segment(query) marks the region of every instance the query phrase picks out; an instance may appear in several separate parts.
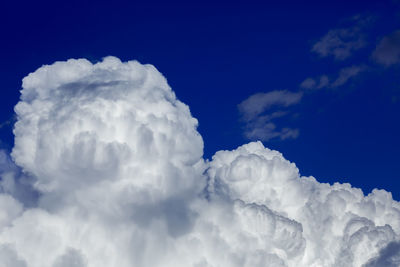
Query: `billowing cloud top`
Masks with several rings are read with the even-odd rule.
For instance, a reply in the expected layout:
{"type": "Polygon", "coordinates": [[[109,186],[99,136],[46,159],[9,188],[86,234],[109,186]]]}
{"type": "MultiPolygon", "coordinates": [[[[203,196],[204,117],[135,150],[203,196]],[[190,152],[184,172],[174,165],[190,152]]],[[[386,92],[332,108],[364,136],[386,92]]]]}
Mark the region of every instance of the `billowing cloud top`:
{"type": "Polygon", "coordinates": [[[20,101],[15,108],[18,118],[14,130],[16,144],[11,154],[16,167],[5,153],[0,153],[0,267],[130,267],[181,266],[205,267],[312,266],[378,266],[384,262],[387,266],[397,266],[399,262],[400,204],[392,199],[391,194],[382,190],[375,190],[368,196],[347,184],[321,184],[312,177],[300,177],[298,169],[278,152],[267,149],[259,142],[246,144],[233,151],[218,151],[210,162],[202,160],[203,141],[196,129],[198,121],[192,117],[188,107],[177,99],[163,76],[152,65],[142,65],[135,61],[123,62],[113,57],[108,57],[95,65],[83,59],[58,62],[41,68],[24,78],[20,101]]]}
{"type": "Polygon", "coordinates": [[[135,61],[123,63],[116,58],[108,57],[96,65],[84,59],[56,63],[50,66],[45,66],[24,78],[21,100],[15,107],[18,118],[14,131],[15,135],[15,145],[12,154],[17,164],[37,178],[35,186],[42,192],[58,194],[63,191],[69,193],[101,183],[120,183],[120,187],[133,186],[139,191],[143,189],[156,197],[171,195],[191,187],[196,177],[186,172],[191,172],[189,167],[201,160],[203,145],[202,139],[196,130],[197,120],[191,117],[188,106],[177,100],[163,76],[152,65],[142,65],[135,61]]]}

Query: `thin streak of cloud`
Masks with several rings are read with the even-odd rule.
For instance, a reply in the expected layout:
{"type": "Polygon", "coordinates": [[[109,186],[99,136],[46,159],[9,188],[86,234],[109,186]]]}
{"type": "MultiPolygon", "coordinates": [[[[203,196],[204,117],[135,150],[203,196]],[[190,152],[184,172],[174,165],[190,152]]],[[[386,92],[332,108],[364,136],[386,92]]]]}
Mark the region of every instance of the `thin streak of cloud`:
{"type": "Polygon", "coordinates": [[[387,67],[388,67],[395,64],[400,63],[400,30],[398,30],[389,35],[384,37],[378,44],[372,54],[372,58],[379,64],[381,64],[387,67]]]}
{"type": "Polygon", "coordinates": [[[321,89],[327,87],[329,84],[329,79],[327,75],[321,75],[318,82],[313,78],[310,77],[305,79],[300,85],[300,88],[307,89],[321,89]]]}
{"type": "Polygon", "coordinates": [[[355,16],[350,19],[353,25],[349,27],[334,29],[331,30],[326,34],[317,42],[313,45],[311,51],[317,54],[321,57],[333,56],[335,59],[340,61],[348,58],[356,51],[366,46],[367,45],[366,36],[365,32],[363,31],[364,27],[368,24],[371,19],[371,17],[355,16]]]}
{"type": "Polygon", "coordinates": [[[307,78],[300,84],[300,88],[310,90],[320,89],[327,88],[336,88],[344,85],[351,79],[355,77],[361,73],[367,70],[367,67],[363,65],[352,65],[354,66],[347,67],[340,69],[336,78],[331,83],[327,75],[322,75],[318,78],[310,78],[312,77],[307,78]]]}
{"type": "Polygon", "coordinates": [[[363,66],[353,66],[349,67],[343,68],[339,71],[339,74],[337,78],[330,86],[331,87],[338,87],[343,85],[349,81],[349,79],[358,75],[363,71],[365,70],[365,67],[363,66]]]}
{"type": "Polygon", "coordinates": [[[296,138],[299,134],[299,130],[287,127],[280,129],[273,120],[285,116],[289,113],[281,110],[264,114],[273,107],[280,108],[286,108],[292,105],[299,103],[303,95],[303,92],[292,92],[285,90],[277,90],[266,93],[257,93],[250,96],[239,104],[238,108],[242,119],[245,123],[245,131],[244,133],[245,137],[251,140],[258,140],[267,141],[274,138],[286,139],[291,138],[296,138]]]}
{"type": "Polygon", "coordinates": [[[298,103],[301,99],[303,94],[300,92],[292,92],[285,90],[276,90],[271,92],[263,93],[257,93],[252,95],[243,101],[238,105],[239,110],[245,119],[251,119],[257,116],[261,113],[274,106],[280,106],[287,107],[294,104],[298,103]]]}

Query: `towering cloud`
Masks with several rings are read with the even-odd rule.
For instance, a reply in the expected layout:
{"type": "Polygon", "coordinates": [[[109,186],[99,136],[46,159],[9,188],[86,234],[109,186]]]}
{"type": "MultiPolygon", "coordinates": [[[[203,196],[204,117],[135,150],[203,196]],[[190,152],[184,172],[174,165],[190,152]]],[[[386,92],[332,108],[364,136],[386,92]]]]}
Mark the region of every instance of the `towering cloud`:
{"type": "MultiPolygon", "coordinates": [[[[347,184],[321,184],[312,177],[301,177],[297,168],[278,152],[267,149],[259,142],[246,144],[233,151],[218,151],[210,162],[202,159],[203,141],[196,129],[198,121],[192,117],[188,107],[177,99],[163,76],[152,65],[142,65],[135,61],[123,62],[113,57],[108,57],[95,65],[84,59],[59,62],[41,68],[24,78],[20,101],[15,108],[18,119],[14,129],[15,143],[11,159],[4,153],[0,154],[0,267],[136,267],[174,266],[212,267],[299,266],[377,266],[381,263],[399,265],[400,203],[392,200],[390,192],[375,190],[368,196],[347,184]]],[[[297,102],[296,98],[286,98],[277,102],[285,106],[297,102]]],[[[275,103],[264,101],[263,109],[275,103]]]]}

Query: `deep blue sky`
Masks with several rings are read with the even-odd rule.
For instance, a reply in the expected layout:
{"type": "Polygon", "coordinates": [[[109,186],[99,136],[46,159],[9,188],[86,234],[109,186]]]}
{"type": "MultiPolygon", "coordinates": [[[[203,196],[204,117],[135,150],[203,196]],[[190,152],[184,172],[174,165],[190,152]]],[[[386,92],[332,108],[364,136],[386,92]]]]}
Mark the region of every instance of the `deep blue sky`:
{"type": "Polygon", "coordinates": [[[282,140],[277,137],[264,142],[265,146],[281,151],[286,158],[296,163],[302,175],[312,175],[322,182],[348,182],[368,193],[375,187],[391,191],[395,199],[400,200],[400,123],[400,64],[394,63],[389,66],[378,64],[371,55],[380,41],[400,28],[400,3],[395,1],[327,1],[292,3],[288,1],[218,3],[208,4],[204,2],[166,3],[115,2],[102,4],[97,1],[70,1],[55,3],[28,1],[3,1],[0,8],[1,50],[0,133],[1,147],[10,150],[12,146],[13,107],[18,101],[22,78],[42,65],[60,60],[85,57],[94,62],[109,54],[125,60],[136,59],[143,63],[153,64],[165,75],[178,98],[190,106],[192,114],[200,121],[199,130],[205,142],[205,157],[210,158],[217,150],[234,148],[249,141],[243,134],[245,125],[241,120],[237,105],[253,94],[285,89],[294,92],[302,91],[299,84],[307,78],[316,78],[324,74],[335,79],[343,67],[362,66],[363,71],[341,85],[305,91],[301,102],[287,108],[289,114],[275,121],[277,126],[299,129],[298,138],[282,140]],[[363,20],[368,21],[358,28],[357,34],[363,37],[363,46],[354,50],[346,59],[335,59],[333,55],[324,57],[312,51],[312,47],[331,30],[355,28],[363,20]]]}

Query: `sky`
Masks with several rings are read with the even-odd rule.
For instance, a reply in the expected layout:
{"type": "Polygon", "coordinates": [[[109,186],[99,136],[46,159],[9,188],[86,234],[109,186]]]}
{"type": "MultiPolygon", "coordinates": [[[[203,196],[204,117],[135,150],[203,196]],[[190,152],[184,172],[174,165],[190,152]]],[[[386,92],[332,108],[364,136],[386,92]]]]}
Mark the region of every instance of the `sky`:
{"type": "Polygon", "coordinates": [[[2,85],[0,105],[0,139],[4,148],[11,150],[13,141],[12,127],[15,120],[13,108],[19,98],[22,78],[42,65],[72,58],[86,58],[95,62],[111,54],[125,60],[135,59],[142,63],[151,63],[164,74],[179,98],[190,106],[192,114],[200,121],[199,130],[205,141],[204,155],[209,159],[219,149],[232,149],[245,142],[261,139],[266,146],[280,151],[290,160],[296,163],[303,175],[312,175],[325,182],[349,182],[368,193],[375,187],[392,191],[396,199],[400,199],[399,161],[400,129],[398,118],[400,113],[399,60],[399,3],[395,1],[356,1],[292,2],[288,1],[216,3],[196,2],[187,3],[125,2],[108,3],[104,2],[76,1],[61,3],[25,3],[7,1],[2,4],[1,29],[2,34],[1,75],[2,85]],[[301,100],[287,106],[273,105],[256,116],[262,116],[279,111],[278,116],[263,122],[246,121],[237,106],[252,95],[284,90],[302,94],[301,100]],[[320,83],[321,76],[326,78],[327,84],[320,83]],[[271,121],[277,130],[268,129],[271,121]],[[307,88],[307,78],[314,88],[307,88]],[[286,129],[286,138],[281,129],[286,129]]]}
{"type": "Polygon", "coordinates": [[[61,3],[2,2],[1,28],[0,115],[0,267],[132,267],[178,266],[207,267],[352,266],[375,267],[400,265],[400,201],[399,161],[400,135],[400,1],[306,2],[198,2],[184,3],[72,1],[61,3]]]}

